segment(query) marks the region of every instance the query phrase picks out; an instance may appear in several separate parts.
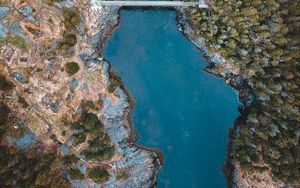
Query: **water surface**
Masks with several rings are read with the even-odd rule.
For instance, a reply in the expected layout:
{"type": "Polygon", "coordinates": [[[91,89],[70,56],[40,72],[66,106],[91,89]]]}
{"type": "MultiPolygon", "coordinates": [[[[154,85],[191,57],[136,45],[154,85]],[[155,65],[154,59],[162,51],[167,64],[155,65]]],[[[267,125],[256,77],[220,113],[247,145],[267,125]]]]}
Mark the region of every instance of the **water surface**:
{"type": "Polygon", "coordinates": [[[121,77],[136,103],[133,113],[133,119],[134,125],[141,137],[138,144],[148,147],[159,148],[165,155],[165,164],[158,178],[158,187],[183,188],[197,187],[206,188],[219,188],[226,187],[226,182],[221,171],[221,167],[225,160],[227,141],[227,131],[233,124],[234,119],[238,116],[237,108],[238,104],[236,94],[232,89],[225,85],[222,79],[218,79],[201,71],[206,64],[196,47],[186,40],[176,27],[176,13],[172,11],[128,11],[122,10],[120,28],[115,32],[105,48],[104,55],[111,63],[113,68],[121,77]]]}

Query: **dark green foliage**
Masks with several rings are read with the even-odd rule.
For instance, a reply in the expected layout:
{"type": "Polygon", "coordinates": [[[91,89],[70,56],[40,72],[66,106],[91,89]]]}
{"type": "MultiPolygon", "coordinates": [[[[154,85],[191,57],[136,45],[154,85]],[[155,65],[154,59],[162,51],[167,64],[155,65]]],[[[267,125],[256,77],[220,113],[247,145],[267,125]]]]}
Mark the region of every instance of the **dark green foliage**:
{"type": "Polygon", "coordinates": [[[64,165],[67,166],[71,166],[71,165],[76,163],[80,160],[76,155],[72,154],[70,155],[64,156],[62,160],[64,165]]]}
{"type": "Polygon", "coordinates": [[[108,180],[110,177],[109,172],[108,174],[107,170],[98,168],[93,168],[95,169],[89,169],[87,173],[87,174],[89,177],[90,178],[96,183],[100,184],[108,180]]]}
{"type": "Polygon", "coordinates": [[[90,140],[88,140],[89,148],[88,148],[80,153],[85,157],[90,160],[98,160],[96,161],[110,160],[113,156],[115,153],[115,148],[110,139],[108,135],[104,133],[104,125],[99,119],[96,114],[92,113],[84,112],[81,116],[80,120],[77,122],[72,123],[71,128],[76,131],[72,136],[74,139],[74,144],[79,144],[85,142],[88,135],[90,140]]]}
{"type": "MultiPolygon", "coordinates": [[[[0,103],[0,129],[2,129],[2,127],[6,124],[8,120],[8,116],[10,112],[9,108],[4,104],[2,103],[0,103]]],[[[2,132],[1,130],[0,135],[2,132]]]]}
{"type": "MultiPolygon", "coordinates": [[[[82,153],[87,159],[101,161],[106,160],[110,160],[113,156],[115,153],[115,149],[113,145],[111,143],[110,139],[101,139],[98,137],[97,137],[92,140],[89,140],[89,144],[90,148],[86,150],[85,149],[82,153]]],[[[108,137],[110,136],[106,135],[104,136],[110,138],[108,137]]]]}
{"type": "Polygon", "coordinates": [[[76,35],[72,34],[68,34],[64,36],[64,44],[66,44],[72,47],[73,46],[75,46],[77,42],[77,38],[76,35]]]}
{"type": "Polygon", "coordinates": [[[85,142],[86,138],[86,134],[82,133],[76,133],[71,136],[74,138],[74,144],[77,145],[82,143],[85,142]]]}
{"type": "Polygon", "coordinates": [[[65,36],[64,34],[63,40],[58,43],[58,48],[61,49],[68,50],[77,44],[77,36],[74,34],[66,34],[65,36]]]}
{"type": "Polygon", "coordinates": [[[82,100],[81,103],[82,107],[87,110],[91,109],[92,110],[98,111],[100,109],[92,102],[94,101],[88,100],[82,100]]]}
{"type": "Polygon", "coordinates": [[[300,40],[299,35],[300,29],[299,25],[300,5],[299,1],[284,1],[277,0],[263,1],[259,0],[251,1],[226,1],[210,0],[211,8],[209,11],[188,11],[187,14],[191,19],[191,25],[196,35],[205,38],[205,45],[208,46],[210,52],[218,52],[226,62],[239,69],[239,75],[249,80],[253,91],[257,98],[246,118],[244,123],[240,127],[234,150],[235,159],[241,164],[242,169],[249,171],[260,171],[267,170],[271,171],[274,177],[287,183],[300,184],[300,163],[299,156],[300,148],[299,143],[300,117],[299,113],[300,103],[299,85],[300,81],[299,63],[300,59],[300,40]],[[259,165],[258,160],[261,155],[262,160],[266,165],[263,167],[259,165]]]}
{"type": "Polygon", "coordinates": [[[72,180],[81,180],[85,178],[85,177],[81,172],[79,169],[75,168],[76,169],[71,169],[69,172],[70,176],[72,180]]]}
{"type": "Polygon", "coordinates": [[[27,108],[28,107],[28,103],[26,101],[24,97],[18,97],[18,102],[23,108],[27,108]]]}
{"type": "Polygon", "coordinates": [[[119,87],[120,87],[121,84],[120,83],[118,80],[112,79],[109,85],[108,84],[108,88],[107,88],[110,93],[116,92],[114,91],[119,87]]]}
{"type": "Polygon", "coordinates": [[[75,122],[71,124],[71,129],[80,130],[82,130],[83,129],[82,125],[81,125],[77,122],[75,122]]]}
{"type": "Polygon", "coordinates": [[[80,67],[79,67],[78,63],[74,62],[70,62],[65,65],[65,70],[68,75],[71,76],[75,74],[79,71],[80,67]]]}
{"type": "Polygon", "coordinates": [[[5,78],[4,76],[0,75],[0,90],[1,90],[5,91],[10,90],[14,87],[13,83],[12,83],[5,78]]]}
{"type": "Polygon", "coordinates": [[[62,172],[62,169],[59,157],[52,153],[44,153],[40,152],[38,148],[34,148],[29,151],[25,152],[21,152],[12,147],[0,145],[0,187],[58,187],[67,188],[71,186],[66,182],[66,178],[62,172]]]}
{"type": "Polygon", "coordinates": [[[1,147],[0,148],[0,165],[1,167],[6,165],[11,159],[10,155],[9,154],[7,149],[3,146],[1,147]]]}
{"type": "Polygon", "coordinates": [[[92,131],[98,126],[104,127],[103,126],[102,122],[98,119],[97,115],[96,115],[92,113],[86,113],[86,112],[82,114],[82,120],[81,118],[84,128],[89,131],[92,131]]]}
{"type": "Polygon", "coordinates": [[[71,9],[64,9],[63,11],[64,19],[64,23],[66,30],[70,30],[75,28],[76,26],[80,24],[81,20],[80,15],[78,13],[71,9]]]}

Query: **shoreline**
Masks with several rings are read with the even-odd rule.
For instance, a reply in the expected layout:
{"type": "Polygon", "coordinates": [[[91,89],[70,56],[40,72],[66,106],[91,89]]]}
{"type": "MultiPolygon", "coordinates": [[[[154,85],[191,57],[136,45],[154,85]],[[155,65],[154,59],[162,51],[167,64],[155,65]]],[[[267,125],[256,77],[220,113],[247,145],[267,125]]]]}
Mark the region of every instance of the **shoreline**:
{"type": "Polygon", "coordinates": [[[155,175],[153,184],[155,188],[156,186],[157,188],[157,182],[158,174],[162,168],[164,163],[164,156],[162,152],[157,148],[147,148],[146,146],[142,146],[138,144],[137,143],[138,139],[140,139],[140,135],[139,134],[135,128],[132,117],[132,113],[135,107],[136,102],[134,100],[128,89],[125,86],[125,84],[120,76],[114,71],[112,66],[110,62],[107,60],[103,54],[103,51],[107,43],[111,38],[116,30],[119,28],[121,20],[120,13],[120,11],[129,9],[119,8],[118,11],[118,19],[117,24],[112,27],[109,32],[109,34],[104,37],[103,40],[99,41],[98,45],[97,46],[98,51],[98,55],[103,57],[106,62],[107,62],[109,66],[108,71],[109,76],[109,80],[115,79],[116,80],[120,83],[120,89],[123,90],[127,97],[127,101],[130,105],[125,109],[125,113],[126,121],[128,121],[129,127],[125,127],[125,129],[129,128],[130,129],[129,142],[130,146],[133,146],[137,148],[145,151],[150,154],[153,158],[158,164],[154,165],[158,165],[158,169],[155,169],[155,175]]]}
{"type": "Polygon", "coordinates": [[[204,58],[207,65],[201,70],[208,74],[217,78],[222,78],[224,81],[224,83],[233,89],[238,92],[238,101],[243,105],[240,107],[238,107],[239,115],[234,121],[232,127],[228,129],[228,142],[226,152],[226,160],[225,160],[221,170],[223,174],[226,179],[228,187],[236,187],[234,180],[235,172],[235,166],[233,153],[234,147],[233,149],[234,143],[238,134],[237,132],[239,128],[245,121],[250,109],[252,105],[256,105],[254,100],[255,96],[250,86],[248,85],[247,80],[237,75],[229,74],[222,75],[214,70],[214,66],[217,64],[211,59],[214,58],[214,54],[210,54],[205,48],[207,46],[197,44],[197,38],[192,36],[192,33],[186,33],[185,26],[189,27],[187,22],[184,17],[184,9],[176,9],[176,18],[177,26],[181,34],[190,42],[197,47],[200,53],[204,58]]]}
{"type": "MultiPolygon", "coordinates": [[[[238,101],[242,104],[244,108],[237,108],[240,114],[235,120],[232,127],[228,129],[228,142],[226,154],[226,159],[221,169],[226,179],[228,186],[232,187],[234,183],[233,180],[234,172],[233,155],[233,144],[235,139],[237,135],[237,131],[239,127],[242,123],[247,115],[248,108],[245,104],[248,99],[253,97],[250,88],[247,84],[244,79],[237,76],[232,75],[222,75],[218,73],[214,72],[214,65],[216,64],[212,59],[213,55],[206,52],[203,48],[206,46],[200,46],[193,40],[197,39],[186,33],[182,24],[180,21],[183,17],[183,13],[180,9],[174,8],[162,8],[156,9],[152,7],[146,8],[136,8],[138,7],[130,8],[122,8],[122,7],[118,9],[118,20],[117,24],[113,27],[109,33],[104,39],[100,41],[98,48],[100,47],[99,55],[103,57],[103,50],[108,41],[113,35],[120,25],[121,19],[120,15],[120,11],[124,10],[135,11],[140,10],[145,11],[149,10],[170,11],[175,11],[176,15],[176,22],[179,32],[190,42],[195,45],[205,60],[207,65],[201,70],[203,71],[211,76],[218,78],[224,79],[224,83],[233,89],[238,92],[238,101]],[[240,82],[231,79],[236,79],[236,76],[240,82]],[[227,79],[229,81],[227,84],[227,79]]],[[[136,130],[132,118],[132,113],[135,106],[135,102],[129,91],[126,87],[121,77],[116,73],[108,60],[104,56],[105,61],[109,64],[109,71],[110,79],[113,78],[120,82],[120,87],[125,93],[128,98],[129,105],[126,109],[125,113],[130,126],[130,141],[132,145],[138,148],[155,154],[155,158],[157,158],[159,163],[160,169],[157,169],[156,172],[158,174],[162,168],[164,163],[164,157],[162,152],[157,148],[148,148],[144,146],[141,146],[136,143],[140,136],[136,130]]],[[[158,176],[157,174],[155,178],[155,186],[157,186],[157,180],[158,176]]],[[[187,22],[184,24],[188,24],[187,22]]]]}
{"type": "MultiPolygon", "coordinates": [[[[224,79],[224,83],[233,89],[238,92],[238,100],[243,106],[237,109],[240,114],[235,120],[232,127],[228,129],[228,142],[226,154],[226,160],[225,160],[221,170],[225,177],[229,188],[234,186],[234,180],[233,146],[233,145],[237,135],[237,131],[240,125],[244,122],[246,117],[248,113],[249,105],[247,101],[252,99],[254,96],[250,88],[247,83],[247,80],[236,75],[222,75],[214,71],[215,62],[212,59],[213,54],[206,52],[204,48],[206,46],[201,46],[196,43],[194,37],[185,33],[184,27],[182,21],[184,13],[180,9],[172,8],[159,8],[159,9],[151,7],[147,8],[140,8],[136,7],[132,8],[122,8],[122,7],[118,9],[118,20],[117,24],[112,27],[109,33],[103,40],[99,41],[99,45],[97,46],[100,56],[103,56],[103,51],[108,41],[113,35],[120,25],[121,20],[120,13],[123,10],[135,11],[140,10],[145,11],[149,10],[170,11],[176,11],[176,22],[179,32],[190,42],[195,45],[205,60],[207,65],[201,70],[206,73],[217,78],[221,78],[224,79]]],[[[153,185],[157,186],[157,182],[158,174],[162,168],[164,163],[164,157],[162,152],[157,148],[148,148],[144,146],[139,145],[136,143],[140,136],[136,130],[132,118],[132,113],[134,109],[136,103],[133,98],[122,79],[113,69],[110,62],[104,57],[105,61],[109,64],[109,73],[110,79],[116,79],[120,83],[120,87],[125,93],[128,98],[129,106],[125,110],[125,115],[129,123],[130,133],[130,144],[140,149],[150,152],[155,155],[153,159],[158,159],[159,169],[156,169],[156,175],[154,178],[155,184],[153,185]]],[[[186,21],[185,24],[189,24],[186,21]]]]}
{"type": "Polygon", "coordinates": [[[142,146],[136,143],[140,138],[140,136],[136,129],[135,128],[132,118],[132,113],[135,107],[136,102],[135,101],[129,91],[125,86],[125,84],[123,81],[113,69],[109,61],[105,59],[106,61],[109,65],[109,73],[111,77],[119,81],[120,83],[120,88],[124,91],[128,98],[129,105],[126,109],[126,111],[125,111],[128,117],[128,121],[130,126],[131,131],[130,140],[131,140],[133,145],[139,148],[150,152],[154,152],[159,160],[159,163],[160,167],[163,167],[164,159],[163,153],[157,148],[147,148],[146,146],[142,146]]]}

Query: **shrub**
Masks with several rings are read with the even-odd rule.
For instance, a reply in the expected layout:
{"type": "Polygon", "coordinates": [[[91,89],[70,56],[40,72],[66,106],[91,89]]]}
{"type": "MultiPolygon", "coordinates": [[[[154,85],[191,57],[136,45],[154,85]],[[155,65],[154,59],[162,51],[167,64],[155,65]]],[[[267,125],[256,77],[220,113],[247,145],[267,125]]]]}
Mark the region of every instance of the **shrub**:
{"type": "Polygon", "coordinates": [[[26,42],[22,37],[18,36],[14,36],[13,34],[9,34],[7,39],[7,43],[9,43],[13,45],[23,51],[27,51],[28,50],[28,46],[26,42]]]}
{"type": "Polygon", "coordinates": [[[71,76],[75,74],[79,71],[80,67],[79,67],[78,63],[74,62],[69,62],[71,63],[67,63],[65,66],[65,70],[69,76],[71,76]]]}
{"type": "Polygon", "coordinates": [[[69,45],[70,46],[75,46],[77,42],[77,38],[75,34],[66,34],[64,37],[64,43],[69,45]]]}
{"type": "Polygon", "coordinates": [[[23,108],[27,108],[28,107],[28,103],[26,101],[24,97],[18,97],[18,103],[21,104],[21,105],[23,108]]]}
{"type": "Polygon", "coordinates": [[[64,9],[63,11],[63,15],[65,20],[64,24],[66,29],[69,30],[73,29],[78,25],[80,24],[81,20],[80,15],[78,13],[71,9],[64,9]]]}
{"type": "Polygon", "coordinates": [[[8,121],[9,120],[8,115],[10,114],[10,110],[5,104],[1,103],[0,104],[0,135],[4,134],[4,130],[2,130],[6,128],[4,127],[3,127],[8,121]]]}
{"type": "Polygon", "coordinates": [[[93,101],[89,100],[82,100],[81,103],[81,105],[85,108],[93,110],[97,110],[96,111],[100,109],[95,105],[93,101]]]}
{"type": "Polygon", "coordinates": [[[98,169],[98,168],[96,169],[89,169],[88,172],[88,176],[96,183],[100,184],[106,182],[110,177],[109,172],[108,174],[107,170],[103,169],[98,169]]]}
{"type": "Polygon", "coordinates": [[[25,27],[28,31],[34,35],[37,35],[39,32],[39,30],[27,25],[25,27]]]}
{"type": "Polygon", "coordinates": [[[68,34],[64,35],[64,36],[62,41],[58,43],[58,48],[61,49],[65,49],[67,50],[76,45],[77,41],[77,39],[76,35],[72,34],[68,34]]]}
{"type": "Polygon", "coordinates": [[[103,125],[99,120],[97,116],[98,115],[96,115],[92,113],[85,113],[87,112],[83,113],[82,117],[82,121],[83,125],[86,130],[91,131],[97,127],[95,126],[99,126],[103,127],[103,125]]]}
{"type": "Polygon", "coordinates": [[[69,172],[71,179],[76,180],[81,180],[85,178],[85,177],[81,172],[80,170],[76,168],[77,169],[71,169],[69,172]]]}
{"type": "Polygon", "coordinates": [[[14,85],[12,84],[14,83],[12,83],[7,80],[6,79],[4,76],[0,75],[0,90],[3,90],[4,91],[12,89],[14,85]]]}
{"type": "Polygon", "coordinates": [[[111,93],[115,92],[115,91],[119,86],[120,88],[120,84],[119,81],[118,81],[114,79],[112,79],[110,84],[109,84],[107,89],[109,89],[107,90],[111,93]]]}
{"type": "Polygon", "coordinates": [[[64,156],[62,162],[63,160],[63,164],[67,166],[69,166],[73,164],[78,162],[80,160],[76,155],[72,154],[70,155],[64,156]]]}
{"type": "Polygon", "coordinates": [[[46,4],[51,6],[56,2],[62,2],[65,0],[45,0],[45,2],[46,4]]]}
{"type": "MultiPolygon", "coordinates": [[[[99,137],[98,137],[88,141],[90,149],[84,150],[82,153],[87,159],[92,160],[102,161],[105,160],[110,160],[113,156],[115,153],[115,149],[111,142],[107,143],[108,142],[99,139],[99,137]]],[[[110,142],[110,139],[109,140],[110,142]]]]}
{"type": "Polygon", "coordinates": [[[85,142],[86,138],[86,135],[82,133],[76,133],[71,136],[74,138],[74,144],[77,144],[75,145],[85,142]]]}

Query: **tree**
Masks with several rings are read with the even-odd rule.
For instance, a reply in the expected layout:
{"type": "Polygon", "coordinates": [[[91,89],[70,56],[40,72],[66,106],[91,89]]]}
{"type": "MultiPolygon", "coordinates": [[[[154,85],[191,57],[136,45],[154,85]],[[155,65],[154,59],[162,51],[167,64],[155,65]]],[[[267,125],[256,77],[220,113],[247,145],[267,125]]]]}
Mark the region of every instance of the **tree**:
{"type": "Polygon", "coordinates": [[[82,121],[83,125],[86,130],[91,131],[97,127],[95,126],[101,126],[101,125],[103,126],[101,122],[99,120],[97,116],[98,115],[92,114],[94,113],[90,113],[84,112],[86,113],[83,113],[82,117],[82,121]]]}
{"type": "Polygon", "coordinates": [[[79,169],[75,168],[76,169],[71,169],[69,172],[71,179],[76,180],[81,180],[85,178],[85,177],[81,172],[79,169]]]}
{"type": "Polygon", "coordinates": [[[80,24],[81,20],[80,15],[78,13],[71,9],[64,9],[63,11],[64,21],[65,19],[64,23],[66,30],[70,30],[75,28],[76,26],[80,24]]]}
{"type": "Polygon", "coordinates": [[[94,182],[100,184],[106,182],[110,177],[109,172],[108,174],[107,170],[98,168],[93,168],[95,169],[89,169],[88,172],[88,176],[92,179],[93,179],[94,182]]]}
{"type": "Polygon", "coordinates": [[[76,155],[72,154],[70,155],[64,156],[62,160],[64,165],[68,166],[72,166],[71,165],[76,163],[80,160],[76,155]]]}
{"type": "Polygon", "coordinates": [[[11,90],[13,87],[14,86],[13,83],[9,82],[11,81],[6,80],[6,78],[4,76],[0,75],[0,90],[7,91],[7,90],[11,90]]]}
{"type": "Polygon", "coordinates": [[[72,76],[78,72],[80,68],[78,64],[79,63],[74,62],[70,62],[65,65],[65,69],[66,73],[70,76],[72,76]]]}

